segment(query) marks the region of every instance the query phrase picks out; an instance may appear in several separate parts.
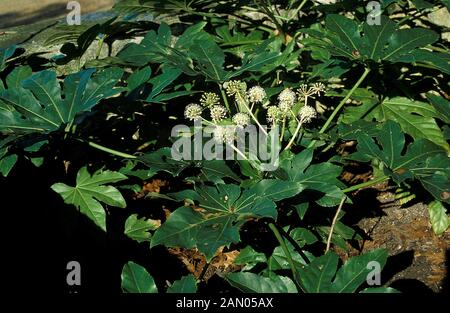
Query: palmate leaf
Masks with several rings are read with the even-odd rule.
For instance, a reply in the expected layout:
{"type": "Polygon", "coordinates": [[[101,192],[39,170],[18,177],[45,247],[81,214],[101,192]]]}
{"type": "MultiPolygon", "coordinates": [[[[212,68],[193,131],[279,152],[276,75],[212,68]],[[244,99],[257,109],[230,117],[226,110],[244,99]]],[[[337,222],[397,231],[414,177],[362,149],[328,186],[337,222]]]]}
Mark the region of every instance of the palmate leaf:
{"type": "Polygon", "coordinates": [[[131,293],[158,293],[157,287],[152,276],[147,272],[145,268],[131,261],[124,265],[121,276],[121,286],[124,292],[131,293]]]}
{"type": "Polygon", "coordinates": [[[372,271],[372,267],[368,266],[370,262],[378,262],[381,270],[384,266],[388,256],[386,249],[377,249],[358,256],[352,257],[338,270],[338,265],[339,257],[334,252],[330,251],[326,254],[316,258],[310,263],[304,266],[298,267],[299,276],[299,282],[305,292],[312,293],[323,293],[327,292],[338,293],[354,293],[366,280],[368,274],[372,271]]]}
{"type": "Polygon", "coordinates": [[[318,204],[324,206],[333,206],[338,205],[344,195],[340,188],[344,186],[337,178],[340,174],[342,170],[339,166],[327,162],[323,163],[310,165],[313,157],[313,149],[307,149],[294,156],[284,157],[284,160],[281,161],[279,170],[275,172],[277,178],[302,184],[307,189],[315,190],[325,194],[324,196],[317,201],[318,204]]]}
{"type": "Polygon", "coordinates": [[[18,71],[12,73],[13,77],[6,81],[12,84],[7,89],[0,93],[0,130],[23,133],[40,132],[46,133],[56,130],[63,124],[71,122],[78,113],[92,109],[100,100],[117,94],[121,89],[114,88],[123,72],[120,68],[109,68],[93,76],[95,69],[85,70],[65,77],[62,90],[55,72],[46,70],[32,75],[22,81],[19,86],[17,77],[28,73],[18,71]]]}
{"type": "Polygon", "coordinates": [[[405,154],[402,154],[405,143],[405,138],[398,124],[388,120],[376,137],[381,149],[368,134],[358,134],[358,141],[357,152],[351,155],[350,159],[361,161],[369,161],[375,158],[382,162],[386,173],[399,183],[407,179],[416,178],[422,183],[423,187],[427,190],[437,199],[449,203],[449,195],[450,160],[447,156],[445,150],[431,142],[423,139],[416,140],[408,146],[405,154]]]}
{"type": "Polygon", "coordinates": [[[126,204],[125,200],[119,191],[114,187],[105,184],[119,182],[128,178],[121,173],[110,171],[98,171],[91,176],[85,166],[78,171],[76,181],[76,185],[72,187],[62,183],[57,183],[51,186],[53,190],[61,195],[65,203],[74,205],[79,208],[81,213],[85,214],[89,218],[98,226],[106,232],[106,217],[104,209],[100,203],[102,202],[108,205],[124,208],[126,204]]]}
{"type": "MultiPolygon", "coordinates": [[[[310,41],[311,47],[316,46],[320,49],[325,49],[334,56],[341,56],[353,60],[372,60],[376,62],[388,61],[389,62],[414,62],[414,58],[423,59],[423,54],[418,49],[433,43],[440,38],[438,34],[431,30],[422,28],[402,29],[394,22],[385,16],[381,16],[381,23],[378,25],[369,25],[366,21],[361,25],[354,20],[335,14],[329,14],[326,18],[325,29],[308,29],[304,31],[312,36],[316,41],[310,41]],[[417,56],[411,57],[412,52],[417,53],[417,56]]],[[[437,64],[436,68],[440,69],[442,65],[437,64]]]]}
{"type": "Polygon", "coordinates": [[[383,122],[390,120],[398,122],[404,132],[409,134],[416,140],[422,138],[433,142],[441,146],[448,151],[450,151],[449,145],[445,139],[443,134],[434,118],[442,118],[443,112],[438,112],[433,106],[423,102],[415,101],[402,97],[394,97],[396,98],[386,99],[377,105],[366,101],[363,105],[355,107],[348,107],[345,112],[345,118],[346,122],[362,118],[368,121],[375,119],[379,122],[383,122]]]}
{"type": "Polygon", "coordinates": [[[136,66],[141,66],[151,63],[161,63],[165,66],[171,68],[175,68],[188,75],[194,76],[199,75],[203,75],[209,80],[220,82],[228,80],[245,72],[267,72],[285,63],[289,63],[296,58],[297,54],[292,52],[295,43],[290,44],[283,52],[280,52],[282,45],[274,45],[275,39],[269,39],[257,46],[255,49],[244,54],[242,58],[242,65],[233,72],[224,70],[225,62],[225,53],[217,43],[212,36],[203,30],[206,24],[202,22],[189,27],[184,33],[175,40],[173,40],[170,28],[164,24],[161,25],[157,32],[152,30],[147,34],[140,44],[133,43],[126,46],[117,56],[123,61],[136,66]]]}
{"type": "Polygon", "coordinates": [[[211,0],[193,0],[189,1],[179,0],[118,0],[114,6],[113,9],[118,12],[124,14],[142,14],[147,13],[156,14],[154,13],[161,14],[165,13],[168,14],[174,14],[178,15],[183,13],[201,10],[206,10],[210,6],[216,5],[217,1],[211,0]]]}
{"type": "Polygon", "coordinates": [[[206,256],[207,260],[211,260],[219,248],[240,241],[239,230],[244,223],[246,219],[253,217],[266,217],[277,218],[276,201],[294,196],[303,190],[303,186],[299,183],[274,180],[263,180],[251,188],[243,190],[238,185],[218,185],[214,187],[198,187],[195,191],[189,190],[171,195],[180,201],[187,200],[198,202],[198,209],[195,210],[189,207],[181,207],[171,214],[169,218],[155,233],[151,242],[152,247],[161,244],[170,247],[196,248],[206,256]]]}
{"type": "Polygon", "coordinates": [[[216,183],[224,183],[223,178],[230,178],[235,181],[240,182],[241,180],[228,166],[224,160],[207,160],[199,161],[177,160],[173,159],[172,156],[171,148],[165,147],[167,148],[162,148],[156,151],[145,154],[139,157],[140,161],[149,167],[150,171],[155,174],[158,172],[167,172],[174,176],[178,176],[182,171],[188,168],[195,168],[200,170],[200,178],[204,181],[210,181],[216,183]]]}

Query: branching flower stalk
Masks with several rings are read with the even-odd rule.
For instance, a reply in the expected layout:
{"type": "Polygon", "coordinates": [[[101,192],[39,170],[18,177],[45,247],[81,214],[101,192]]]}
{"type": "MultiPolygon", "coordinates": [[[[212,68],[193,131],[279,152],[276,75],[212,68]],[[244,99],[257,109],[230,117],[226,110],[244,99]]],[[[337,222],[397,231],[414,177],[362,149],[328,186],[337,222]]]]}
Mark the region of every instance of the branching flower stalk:
{"type": "MultiPolygon", "coordinates": [[[[370,72],[370,68],[365,68],[365,70],[362,75],[356,83],[343,99],[341,101],[335,109],[322,127],[319,132],[319,134],[321,134],[325,132],[331,123],[348,100],[365,79],[370,72]]],[[[314,147],[317,141],[313,140],[308,146],[308,148],[310,148],[314,147]]]]}
{"type": "Polygon", "coordinates": [[[246,99],[239,93],[237,93],[236,96],[236,102],[241,105],[246,109],[248,113],[264,135],[266,136],[268,135],[267,132],[262,126],[259,122],[256,117],[253,113],[248,104],[246,99]]]}

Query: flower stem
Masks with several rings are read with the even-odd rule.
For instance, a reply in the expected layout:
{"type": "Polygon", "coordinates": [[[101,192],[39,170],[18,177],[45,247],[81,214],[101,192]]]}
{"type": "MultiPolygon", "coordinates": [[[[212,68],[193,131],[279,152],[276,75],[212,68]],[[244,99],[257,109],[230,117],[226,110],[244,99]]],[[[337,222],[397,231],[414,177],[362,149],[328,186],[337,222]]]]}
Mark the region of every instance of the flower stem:
{"type": "Polygon", "coordinates": [[[240,151],[237,147],[232,144],[227,144],[232,147],[234,151],[244,159],[244,160],[249,161],[249,160],[245,155],[244,153],[240,151]]]}
{"type": "Polygon", "coordinates": [[[220,91],[224,102],[226,107],[230,113],[231,115],[231,111],[230,109],[228,100],[226,95],[225,92],[220,84],[218,84],[219,86],[220,91]]]}
{"type": "Polygon", "coordinates": [[[283,151],[290,149],[294,142],[300,130],[302,125],[302,121],[299,122],[301,123],[298,123],[297,127],[287,146],[285,147],[283,151]]]}
{"type": "MultiPolygon", "coordinates": [[[[321,129],[320,128],[319,134],[321,134],[325,132],[331,123],[342,108],[350,97],[352,96],[355,91],[361,84],[370,72],[370,68],[365,68],[364,72],[356,83],[343,99],[341,101],[337,107],[334,110],[321,129]]],[[[316,140],[314,140],[309,144],[308,148],[311,148],[315,146],[316,140]]]]}
{"type": "Polygon", "coordinates": [[[266,136],[268,135],[264,128],[262,126],[257,119],[248,106],[244,98],[238,93],[237,92],[236,97],[239,98],[239,103],[243,105],[248,112],[249,114],[257,125],[264,134],[266,136]]]}
{"type": "Polygon", "coordinates": [[[102,34],[102,37],[101,37],[99,42],[97,52],[96,50],[96,55],[95,59],[99,59],[101,52],[102,49],[104,44],[105,36],[106,35],[102,34]]]}
{"type": "Polygon", "coordinates": [[[352,186],[342,190],[344,193],[348,193],[356,190],[374,185],[385,181],[389,179],[389,177],[384,175],[382,176],[377,178],[370,181],[366,182],[356,185],[352,186]]]}
{"type": "Polygon", "coordinates": [[[79,140],[84,142],[88,144],[90,146],[101,151],[105,152],[121,157],[129,159],[136,159],[137,157],[133,155],[132,155],[122,152],[109,148],[103,146],[93,142],[80,139],[79,140]]]}
{"type": "Polygon", "coordinates": [[[347,197],[345,196],[344,196],[341,201],[339,205],[335,215],[333,219],[332,223],[328,237],[326,247],[325,254],[329,251],[331,243],[332,237],[337,220],[340,212],[344,204],[347,197]]]}

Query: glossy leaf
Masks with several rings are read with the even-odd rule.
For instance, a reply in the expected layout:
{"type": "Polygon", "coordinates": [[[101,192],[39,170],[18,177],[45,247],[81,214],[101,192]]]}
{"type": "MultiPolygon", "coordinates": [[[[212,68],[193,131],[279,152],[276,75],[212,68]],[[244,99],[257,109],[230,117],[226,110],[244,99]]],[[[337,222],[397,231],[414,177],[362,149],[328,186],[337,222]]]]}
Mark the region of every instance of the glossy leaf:
{"type": "Polygon", "coordinates": [[[130,238],[139,242],[150,241],[151,235],[150,231],[156,230],[161,224],[159,220],[155,220],[142,218],[138,218],[137,214],[133,214],[126,219],[125,225],[124,234],[130,238]]]}
{"type": "Polygon", "coordinates": [[[358,151],[351,156],[352,159],[362,161],[368,161],[374,158],[380,160],[389,171],[389,175],[399,182],[409,178],[415,178],[419,180],[425,188],[439,200],[447,202],[450,201],[446,196],[448,192],[448,178],[450,175],[450,161],[443,149],[426,140],[420,139],[411,144],[403,156],[402,151],[405,143],[405,139],[398,124],[388,121],[377,136],[382,149],[378,147],[371,137],[365,134],[358,135],[358,151]]]}
{"type": "Polygon", "coordinates": [[[332,284],[332,280],[336,274],[339,258],[334,252],[329,252],[324,255],[314,259],[312,262],[305,266],[298,267],[299,277],[300,283],[306,292],[311,293],[329,292],[331,288],[332,284]]]}
{"type": "MultiPolygon", "coordinates": [[[[436,122],[434,118],[442,116],[434,107],[426,103],[417,101],[413,101],[407,98],[401,97],[396,97],[394,98],[385,100],[381,103],[375,106],[370,105],[365,107],[364,119],[368,121],[374,118],[380,122],[391,120],[399,123],[403,131],[409,134],[415,139],[423,138],[431,141],[441,146],[450,151],[449,145],[444,138],[443,134],[436,122]]],[[[362,110],[357,107],[347,109],[347,114],[351,114],[356,110],[362,110]]]]}
{"type": "Polygon", "coordinates": [[[126,204],[125,200],[119,191],[114,187],[105,184],[119,182],[128,178],[121,173],[109,171],[98,171],[91,176],[85,166],[78,171],[76,181],[76,185],[72,187],[62,183],[57,183],[51,186],[53,190],[61,195],[65,203],[74,205],[79,208],[81,212],[91,219],[97,225],[106,232],[106,217],[104,209],[100,202],[113,206],[124,208],[126,204]]]}
{"type": "Polygon", "coordinates": [[[350,258],[338,271],[333,282],[330,286],[329,292],[344,293],[351,293],[356,291],[359,287],[362,284],[366,281],[368,274],[374,269],[367,265],[371,262],[378,262],[378,263],[382,269],[386,262],[388,255],[387,249],[376,249],[361,255],[350,258]]]}
{"type": "Polygon", "coordinates": [[[343,194],[340,188],[343,184],[336,178],[341,174],[341,169],[340,167],[330,163],[323,163],[310,165],[313,154],[313,149],[307,149],[291,158],[287,158],[280,162],[280,171],[276,174],[278,178],[285,179],[302,184],[307,189],[315,190],[326,194],[316,202],[323,206],[335,206],[341,201],[343,194]]]}
{"type": "Polygon", "coordinates": [[[113,88],[122,75],[123,71],[116,68],[112,68],[103,71],[93,76],[94,70],[90,69],[67,76],[64,82],[64,87],[62,91],[54,71],[43,71],[35,74],[22,81],[21,86],[16,86],[7,89],[0,93],[0,129],[18,132],[48,132],[56,130],[63,124],[72,121],[77,113],[90,110],[101,100],[117,94],[121,90],[113,88]]]}
{"type": "Polygon", "coordinates": [[[6,61],[11,57],[12,57],[17,49],[17,46],[14,45],[6,48],[0,48],[0,72],[2,72],[6,67],[6,61]]]}
{"type": "Polygon", "coordinates": [[[171,195],[181,201],[187,200],[198,201],[200,209],[194,211],[192,208],[186,207],[179,208],[172,213],[169,218],[155,233],[150,244],[154,246],[161,244],[170,247],[198,248],[198,250],[206,255],[207,260],[211,260],[219,248],[223,246],[228,246],[232,243],[236,243],[240,240],[239,231],[246,219],[254,217],[270,217],[276,220],[277,214],[275,201],[290,197],[304,190],[300,184],[292,182],[281,182],[274,180],[264,180],[250,188],[243,190],[237,185],[218,185],[214,187],[200,187],[193,191],[189,190],[171,195]]]}
{"type": "Polygon", "coordinates": [[[238,273],[231,273],[225,276],[225,279],[234,287],[246,293],[296,293],[297,291],[294,283],[288,277],[278,276],[264,277],[253,273],[245,272],[238,273]]]}
{"type": "Polygon", "coordinates": [[[435,234],[440,235],[444,233],[450,225],[450,218],[447,216],[445,207],[444,206],[440,201],[432,201],[428,206],[429,214],[432,227],[435,234]]]}
{"type": "Polygon", "coordinates": [[[191,274],[188,275],[183,277],[180,280],[176,281],[167,289],[167,293],[196,293],[197,289],[197,283],[195,277],[191,274]]]}
{"type": "Polygon", "coordinates": [[[131,261],[124,265],[121,276],[121,286],[124,291],[128,293],[157,293],[158,291],[154,280],[145,268],[131,261]]]}

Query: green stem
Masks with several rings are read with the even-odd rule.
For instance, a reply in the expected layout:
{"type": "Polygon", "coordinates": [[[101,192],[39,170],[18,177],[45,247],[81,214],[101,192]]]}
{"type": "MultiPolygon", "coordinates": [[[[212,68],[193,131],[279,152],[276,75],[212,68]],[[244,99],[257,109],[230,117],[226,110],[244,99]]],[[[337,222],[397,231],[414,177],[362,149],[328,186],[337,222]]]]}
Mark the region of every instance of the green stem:
{"type": "Polygon", "coordinates": [[[237,147],[232,144],[227,144],[232,147],[234,151],[244,159],[244,160],[249,161],[249,160],[245,155],[244,153],[240,151],[237,147]]]}
{"type": "Polygon", "coordinates": [[[129,159],[136,159],[137,157],[133,155],[132,155],[122,152],[109,148],[103,146],[93,142],[80,139],[79,140],[84,142],[88,144],[90,146],[101,151],[105,152],[121,157],[129,159]]]}
{"type": "MultiPolygon", "coordinates": [[[[364,72],[356,83],[352,88],[342,100],[332,113],[323,126],[320,130],[319,133],[320,134],[324,133],[347,101],[353,94],[355,91],[361,84],[365,79],[370,72],[370,68],[365,68],[364,72]]],[[[314,140],[309,144],[308,148],[311,148],[315,146],[316,140],[314,140]]]]}
{"type": "Polygon", "coordinates": [[[286,126],[286,117],[283,119],[282,128],[280,139],[281,144],[283,142],[286,126]]]}
{"type": "Polygon", "coordinates": [[[271,229],[282,248],[290,265],[293,275],[294,280],[297,280],[297,270],[296,270],[294,262],[286,244],[280,233],[277,228],[273,223],[269,223],[269,228],[271,229]]]}
{"type": "Polygon", "coordinates": [[[230,109],[228,100],[224,90],[223,89],[221,84],[219,82],[219,88],[221,92],[222,97],[226,107],[231,114],[231,110],[230,109]]]}
{"type": "Polygon", "coordinates": [[[294,13],[291,17],[290,19],[291,19],[297,15],[300,10],[301,10],[308,0],[303,0],[301,4],[295,9],[294,13]]]}
{"type": "Polygon", "coordinates": [[[101,51],[103,47],[104,41],[106,36],[104,34],[100,40],[96,54],[96,59],[99,59],[101,52],[101,51]]]}
{"type": "Polygon", "coordinates": [[[378,184],[379,183],[383,182],[389,179],[389,177],[387,176],[382,176],[367,182],[352,186],[342,190],[344,193],[348,193],[363,188],[378,184]]]}
{"type": "Polygon", "coordinates": [[[285,147],[283,151],[290,149],[294,142],[300,130],[302,125],[302,121],[299,122],[301,123],[298,123],[297,127],[287,146],[285,147]]]}
{"type": "Polygon", "coordinates": [[[241,93],[237,93],[236,96],[238,99],[239,97],[239,103],[243,105],[248,112],[249,114],[260,129],[264,134],[266,136],[268,135],[264,128],[262,126],[259,122],[256,117],[252,112],[251,110],[248,106],[245,99],[239,94],[241,93]]]}

